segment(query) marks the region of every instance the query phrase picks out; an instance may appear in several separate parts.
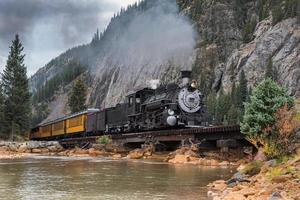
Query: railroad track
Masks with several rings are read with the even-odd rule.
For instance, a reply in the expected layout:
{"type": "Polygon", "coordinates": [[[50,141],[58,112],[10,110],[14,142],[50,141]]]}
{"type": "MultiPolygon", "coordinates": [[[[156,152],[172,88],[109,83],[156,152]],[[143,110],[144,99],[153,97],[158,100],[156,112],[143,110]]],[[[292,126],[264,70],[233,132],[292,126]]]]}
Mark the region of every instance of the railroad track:
{"type": "MultiPolygon", "coordinates": [[[[138,139],[142,138],[159,137],[163,137],[165,138],[170,137],[170,139],[176,137],[182,137],[187,136],[185,137],[191,136],[195,137],[203,135],[223,134],[226,135],[230,133],[239,133],[240,131],[240,127],[238,126],[215,126],[213,127],[199,127],[180,129],[159,130],[142,132],[124,133],[114,134],[108,135],[110,136],[112,140],[126,140],[135,138],[138,139]]],[[[63,145],[72,145],[88,143],[95,143],[96,141],[100,136],[87,136],[89,137],[68,138],[62,139],[58,141],[63,145]]]]}

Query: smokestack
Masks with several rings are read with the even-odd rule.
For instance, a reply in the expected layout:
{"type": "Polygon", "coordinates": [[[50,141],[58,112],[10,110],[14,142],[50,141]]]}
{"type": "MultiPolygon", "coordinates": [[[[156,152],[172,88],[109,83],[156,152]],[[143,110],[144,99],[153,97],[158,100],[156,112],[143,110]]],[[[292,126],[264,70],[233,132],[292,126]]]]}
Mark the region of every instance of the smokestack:
{"type": "Polygon", "coordinates": [[[191,76],[191,71],[187,70],[183,70],[185,71],[181,71],[181,75],[182,81],[183,86],[187,86],[185,85],[189,84],[191,76]]]}

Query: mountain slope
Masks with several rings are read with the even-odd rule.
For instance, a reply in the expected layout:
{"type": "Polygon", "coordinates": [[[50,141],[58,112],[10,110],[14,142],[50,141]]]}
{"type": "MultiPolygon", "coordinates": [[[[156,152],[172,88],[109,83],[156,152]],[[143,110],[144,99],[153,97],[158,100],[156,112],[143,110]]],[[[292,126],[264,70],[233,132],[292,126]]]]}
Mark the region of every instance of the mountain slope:
{"type": "MultiPolygon", "coordinates": [[[[87,100],[87,104],[92,107],[109,107],[123,100],[124,95],[129,91],[148,86],[152,79],[159,79],[163,82],[177,81],[180,69],[192,68],[194,78],[198,81],[200,89],[206,94],[213,90],[218,91],[222,86],[226,91],[230,91],[232,83],[237,81],[239,75],[244,69],[250,87],[263,79],[267,64],[271,62],[278,75],[278,82],[287,86],[291,95],[300,96],[299,37],[299,20],[297,20],[294,8],[299,6],[296,0],[286,0],[274,5],[270,0],[254,0],[250,1],[242,0],[229,1],[225,0],[176,0],[145,0],[138,4],[134,4],[113,17],[106,30],[102,34],[97,33],[90,44],[77,47],[70,50],[54,59],[31,78],[31,85],[32,91],[36,91],[67,68],[74,68],[71,63],[75,61],[87,66],[86,70],[76,74],[75,79],[83,76],[89,88],[87,100]]],[[[55,89],[55,94],[44,99],[49,106],[50,113],[47,120],[67,113],[66,98],[73,81],[55,89]]]]}

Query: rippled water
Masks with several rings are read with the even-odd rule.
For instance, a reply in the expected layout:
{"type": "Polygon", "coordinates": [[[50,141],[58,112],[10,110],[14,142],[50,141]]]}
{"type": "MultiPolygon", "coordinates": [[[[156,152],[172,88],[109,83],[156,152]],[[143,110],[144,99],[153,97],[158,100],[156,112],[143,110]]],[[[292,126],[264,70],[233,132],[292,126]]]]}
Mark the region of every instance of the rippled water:
{"type": "Polygon", "coordinates": [[[164,163],[135,161],[116,161],[94,158],[61,158],[39,157],[35,157],[18,160],[4,160],[0,161],[0,199],[11,200],[21,199],[28,200],[43,200],[62,199],[66,200],[85,199],[91,200],[96,199],[130,200],[165,199],[170,199],[174,200],[181,199],[206,199],[206,185],[213,180],[224,178],[229,178],[233,170],[229,169],[211,168],[205,168],[196,166],[184,165],[172,165],[164,163]]]}

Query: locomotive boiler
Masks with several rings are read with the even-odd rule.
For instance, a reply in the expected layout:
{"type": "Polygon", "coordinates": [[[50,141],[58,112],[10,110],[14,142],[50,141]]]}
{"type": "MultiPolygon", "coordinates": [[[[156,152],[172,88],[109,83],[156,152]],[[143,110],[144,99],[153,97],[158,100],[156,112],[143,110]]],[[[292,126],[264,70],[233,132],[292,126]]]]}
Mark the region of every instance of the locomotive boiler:
{"type": "Polygon", "coordinates": [[[206,112],[203,103],[203,96],[196,86],[196,82],[191,80],[191,71],[182,71],[181,74],[182,81],[179,85],[174,83],[160,86],[156,89],[146,88],[128,94],[124,103],[117,104],[115,107],[107,108],[102,110],[96,109],[91,109],[62,118],[37,126],[31,130],[30,139],[43,139],[43,140],[64,138],[69,137],[80,137],[90,135],[117,134],[120,133],[145,131],[150,130],[156,130],[180,127],[187,127],[204,125],[206,112]],[[74,130],[73,126],[77,128],[74,130]]]}

